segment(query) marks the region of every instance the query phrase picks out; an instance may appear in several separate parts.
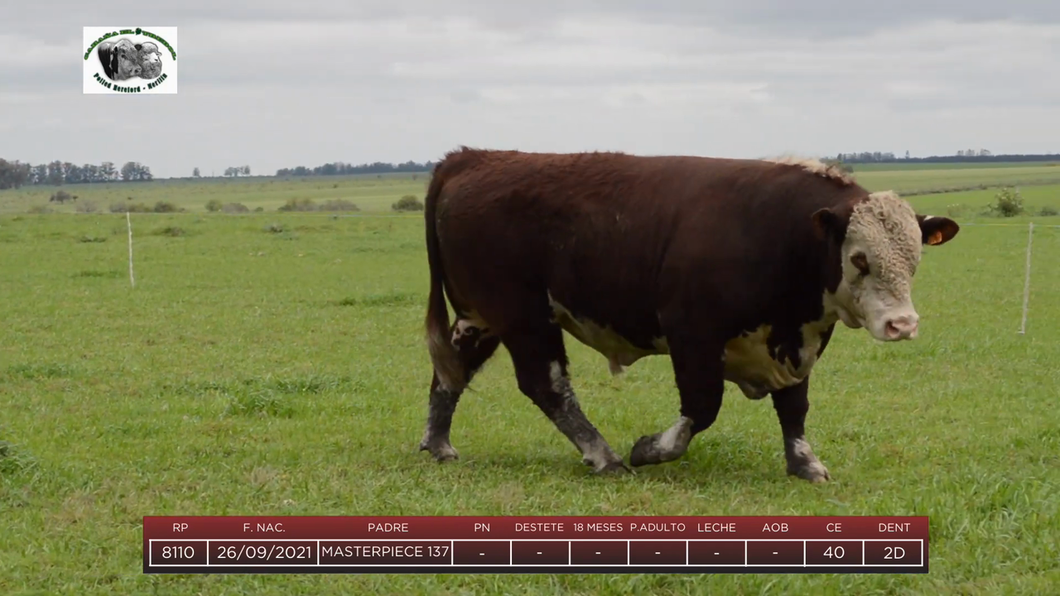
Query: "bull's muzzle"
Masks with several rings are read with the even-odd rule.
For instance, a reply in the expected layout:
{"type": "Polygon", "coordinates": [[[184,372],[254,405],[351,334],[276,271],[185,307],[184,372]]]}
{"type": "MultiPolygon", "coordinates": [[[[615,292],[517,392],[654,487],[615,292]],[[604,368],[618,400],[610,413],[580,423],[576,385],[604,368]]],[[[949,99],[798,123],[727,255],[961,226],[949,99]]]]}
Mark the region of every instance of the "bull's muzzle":
{"type": "Polygon", "coordinates": [[[918,328],[918,316],[915,314],[888,319],[884,326],[884,333],[886,341],[896,341],[900,340],[913,339],[917,336],[918,328]]]}

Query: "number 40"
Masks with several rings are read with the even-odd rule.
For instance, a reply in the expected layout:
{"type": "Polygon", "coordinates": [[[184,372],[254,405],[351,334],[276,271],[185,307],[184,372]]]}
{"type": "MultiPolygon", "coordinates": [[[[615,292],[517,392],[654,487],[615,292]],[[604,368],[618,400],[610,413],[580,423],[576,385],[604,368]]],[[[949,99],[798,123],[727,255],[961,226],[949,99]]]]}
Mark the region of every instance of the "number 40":
{"type": "Polygon", "coordinates": [[[841,546],[836,546],[834,547],[830,546],[826,548],[823,554],[826,557],[832,558],[833,557],[841,559],[845,554],[845,549],[841,546]]]}

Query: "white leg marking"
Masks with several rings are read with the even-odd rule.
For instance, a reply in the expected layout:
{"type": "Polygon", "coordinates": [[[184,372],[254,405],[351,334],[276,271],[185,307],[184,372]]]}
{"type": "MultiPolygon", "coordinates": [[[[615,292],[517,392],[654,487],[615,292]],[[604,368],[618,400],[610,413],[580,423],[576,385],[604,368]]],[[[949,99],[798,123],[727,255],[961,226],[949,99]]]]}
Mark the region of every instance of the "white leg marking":
{"type": "Polygon", "coordinates": [[[657,442],[658,449],[666,453],[673,453],[675,452],[684,453],[691,439],[691,429],[693,422],[690,418],[681,416],[672,426],[661,434],[657,442]]]}
{"type": "Polygon", "coordinates": [[[801,459],[809,460],[816,459],[811,446],[809,444],[804,438],[798,438],[793,441],[792,445],[793,445],[792,449],[793,455],[801,459]]]}
{"type": "Polygon", "coordinates": [[[565,375],[559,362],[555,360],[548,365],[552,390],[563,397],[562,412],[556,422],[561,431],[573,441],[583,456],[582,461],[592,466],[595,472],[599,472],[609,468],[624,467],[621,457],[617,456],[604,439],[595,429],[581,411],[569,381],[565,375]],[[577,425],[572,431],[572,422],[577,425]]]}
{"type": "Polygon", "coordinates": [[[551,387],[554,392],[562,394],[567,393],[566,388],[567,389],[561,365],[558,361],[553,361],[550,364],[549,374],[550,372],[551,387]]]}
{"type": "Polygon", "coordinates": [[[802,436],[792,441],[788,461],[789,472],[812,482],[823,482],[830,478],[828,471],[815,455],[810,445],[802,436]]]}
{"type": "Polygon", "coordinates": [[[621,458],[617,456],[604,440],[602,439],[592,441],[588,444],[580,444],[579,447],[582,451],[583,457],[582,461],[592,466],[594,470],[598,472],[615,463],[621,463],[621,458]]]}

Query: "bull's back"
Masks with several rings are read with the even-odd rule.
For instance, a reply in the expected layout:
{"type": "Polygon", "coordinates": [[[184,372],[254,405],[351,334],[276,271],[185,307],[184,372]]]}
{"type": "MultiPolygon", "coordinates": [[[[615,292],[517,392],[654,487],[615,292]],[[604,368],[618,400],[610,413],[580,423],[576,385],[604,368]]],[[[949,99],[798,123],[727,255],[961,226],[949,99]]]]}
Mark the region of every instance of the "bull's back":
{"type": "Polygon", "coordinates": [[[547,309],[577,338],[591,345],[616,338],[601,337],[600,330],[610,330],[635,349],[657,351],[659,339],[657,281],[663,257],[681,219],[706,184],[721,177],[711,168],[726,161],[701,158],[652,158],[615,154],[532,154],[512,152],[467,150],[448,156],[437,172],[445,181],[438,201],[437,224],[450,298],[459,311],[482,313],[499,310],[491,301],[520,302],[523,308],[547,309]]]}

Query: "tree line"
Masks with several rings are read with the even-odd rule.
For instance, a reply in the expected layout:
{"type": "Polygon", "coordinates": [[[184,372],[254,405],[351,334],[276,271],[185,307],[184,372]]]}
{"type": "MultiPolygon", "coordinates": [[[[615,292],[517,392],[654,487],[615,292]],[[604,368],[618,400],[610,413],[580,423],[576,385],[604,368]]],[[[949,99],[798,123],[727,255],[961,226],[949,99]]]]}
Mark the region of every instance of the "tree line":
{"type": "Polygon", "coordinates": [[[435,164],[431,161],[420,163],[412,161],[396,164],[384,162],[378,162],[356,165],[340,162],[329,163],[311,168],[303,166],[279,169],[276,173],[276,177],[299,176],[320,176],[366,174],[403,173],[411,173],[431,171],[435,164]]]}
{"type": "Polygon", "coordinates": [[[885,163],[967,163],[1055,161],[1060,160],[1060,154],[995,154],[985,149],[958,150],[955,155],[921,157],[910,157],[907,150],[904,157],[897,157],[893,152],[876,152],[840,153],[836,156],[835,161],[848,164],[885,163]]]}
{"type": "Polygon", "coordinates": [[[54,161],[35,165],[18,161],[10,161],[0,158],[0,189],[19,188],[23,186],[42,185],[50,185],[54,186],[72,184],[145,181],[153,180],[153,176],[148,166],[137,162],[127,162],[119,168],[112,162],[106,161],[98,165],[92,164],[75,165],[69,162],[54,161]]]}

